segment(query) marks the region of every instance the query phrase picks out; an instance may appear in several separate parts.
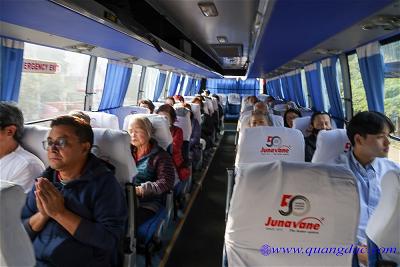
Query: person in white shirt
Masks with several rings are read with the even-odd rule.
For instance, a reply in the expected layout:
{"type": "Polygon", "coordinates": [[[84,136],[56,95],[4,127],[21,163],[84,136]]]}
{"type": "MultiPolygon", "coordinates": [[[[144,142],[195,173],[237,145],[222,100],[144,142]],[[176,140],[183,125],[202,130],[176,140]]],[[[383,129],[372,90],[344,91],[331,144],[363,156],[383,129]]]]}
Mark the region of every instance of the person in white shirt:
{"type": "Polygon", "coordinates": [[[22,113],[16,106],[5,102],[0,102],[0,180],[12,182],[23,187],[25,194],[29,192],[34,184],[35,178],[39,177],[44,170],[44,164],[37,157],[20,146],[20,142],[23,134],[24,121],[22,113]]]}

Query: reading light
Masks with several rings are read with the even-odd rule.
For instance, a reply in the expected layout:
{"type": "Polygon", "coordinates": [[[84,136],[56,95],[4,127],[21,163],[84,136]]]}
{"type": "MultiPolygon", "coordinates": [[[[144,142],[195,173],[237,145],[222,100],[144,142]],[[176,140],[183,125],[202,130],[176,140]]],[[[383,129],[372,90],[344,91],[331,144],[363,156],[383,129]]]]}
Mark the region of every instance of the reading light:
{"type": "Polygon", "coordinates": [[[202,12],[204,16],[209,17],[213,17],[218,16],[218,12],[216,7],[214,3],[212,2],[199,2],[198,5],[202,12]]]}
{"type": "Polygon", "coordinates": [[[228,41],[226,36],[218,36],[216,37],[218,42],[222,44],[229,42],[228,41]]]}

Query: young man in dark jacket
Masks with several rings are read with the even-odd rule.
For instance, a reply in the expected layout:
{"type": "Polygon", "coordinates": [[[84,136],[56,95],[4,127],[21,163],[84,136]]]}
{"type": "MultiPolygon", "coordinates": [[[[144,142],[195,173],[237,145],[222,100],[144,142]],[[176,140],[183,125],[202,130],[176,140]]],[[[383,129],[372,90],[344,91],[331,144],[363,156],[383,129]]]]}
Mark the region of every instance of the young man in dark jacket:
{"type": "Polygon", "coordinates": [[[38,266],[111,266],[116,254],[120,239],[124,233],[127,214],[127,209],[122,190],[112,172],[104,163],[90,152],[93,142],[93,132],[89,124],[78,118],[70,116],[62,116],[53,120],[48,138],[43,142],[44,148],[48,151],[49,167],[44,172],[41,178],[38,178],[28,196],[22,214],[24,225],[31,238],[33,245],[38,266]]]}

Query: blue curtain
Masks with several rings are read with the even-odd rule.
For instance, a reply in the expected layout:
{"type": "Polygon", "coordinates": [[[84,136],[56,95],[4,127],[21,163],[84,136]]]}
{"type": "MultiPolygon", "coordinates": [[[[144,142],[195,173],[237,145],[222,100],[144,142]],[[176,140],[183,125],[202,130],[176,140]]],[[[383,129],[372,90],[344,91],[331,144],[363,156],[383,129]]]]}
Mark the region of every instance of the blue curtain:
{"type": "Polygon", "coordinates": [[[109,60],[107,67],[102,98],[99,106],[99,110],[106,110],[111,108],[122,107],[123,103],[127,90],[131,76],[132,70],[131,66],[127,64],[116,62],[109,60]]]}
{"type": "Polygon", "coordinates": [[[259,95],[260,91],[260,82],[256,79],[249,79],[245,80],[237,79],[207,79],[207,89],[212,93],[224,93],[222,94],[237,93],[241,95],[241,96],[246,95],[259,95]]]}
{"type": "Polygon", "coordinates": [[[183,94],[184,96],[188,96],[189,95],[191,91],[195,80],[194,79],[189,77],[188,80],[186,87],[187,88],[184,88],[183,94]]]}
{"type": "Polygon", "coordinates": [[[277,93],[275,91],[275,87],[274,89],[273,83],[270,79],[268,82],[267,80],[267,95],[274,96],[272,97],[277,98],[277,93]]]}
{"type": "Polygon", "coordinates": [[[344,122],[344,118],[343,109],[339,89],[336,70],[337,56],[333,57],[323,60],[322,62],[324,77],[326,85],[329,100],[330,104],[330,109],[329,111],[333,116],[337,124],[338,128],[343,128],[344,122]]]}
{"type": "Polygon", "coordinates": [[[155,90],[153,98],[153,102],[157,102],[159,98],[161,95],[165,82],[166,78],[166,74],[160,72],[158,79],[156,83],[155,90]]]}
{"type": "Polygon", "coordinates": [[[308,87],[311,98],[312,104],[312,109],[315,111],[323,111],[324,109],[324,105],[322,93],[321,79],[320,72],[320,63],[318,62],[304,67],[305,71],[307,86],[308,87]]]}
{"type": "Polygon", "coordinates": [[[305,107],[305,101],[302,86],[301,79],[301,75],[300,71],[296,70],[287,74],[286,78],[289,86],[289,91],[293,101],[298,105],[302,106],[300,107],[305,107]]]}
{"type": "Polygon", "coordinates": [[[170,85],[167,93],[167,96],[174,96],[180,80],[180,75],[178,74],[173,73],[171,79],[170,85]]]}
{"type": "Polygon", "coordinates": [[[22,74],[23,60],[24,43],[22,42],[4,38],[2,36],[1,41],[0,58],[1,62],[0,67],[0,77],[1,81],[0,98],[1,101],[11,101],[18,102],[20,87],[20,83],[22,74]]]}
{"type": "Polygon", "coordinates": [[[184,91],[185,88],[184,87],[185,82],[186,78],[187,77],[183,75],[181,79],[180,84],[179,84],[177,89],[175,93],[177,95],[182,95],[184,91]]]}
{"type": "Polygon", "coordinates": [[[193,86],[192,87],[190,94],[192,96],[193,96],[199,92],[201,84],[201,81],[200,80],[196,80],[193,86]]]}
{"type": "Polygon", "coordinates": [[[295,97],[293,88],[291,88],[289,78],[286,76],[282,76],[281,80],[282,86],[282,90],[284,93],[284,99],[292,101],[297,102],[295,97]]]}
{"type": "Polygon", "coordinates": [[[275,78],[277,79],[272,80],[271,84],[274,89],[275,92],[277,97],[280,99],[283,99],[284,97],[282,90],[281,81],[279,78],[275,78]]]}
{"type": "Polygon", "coordinates": [[[380,46],[379,42],[374,42],[358,48],[357,47],[357,52],[358,60],[360,68],[361,75],[365,90],[368,106],[369,111],[373,111],[384,112],[384,63],[382,55],[380,53],[380,46]]]}

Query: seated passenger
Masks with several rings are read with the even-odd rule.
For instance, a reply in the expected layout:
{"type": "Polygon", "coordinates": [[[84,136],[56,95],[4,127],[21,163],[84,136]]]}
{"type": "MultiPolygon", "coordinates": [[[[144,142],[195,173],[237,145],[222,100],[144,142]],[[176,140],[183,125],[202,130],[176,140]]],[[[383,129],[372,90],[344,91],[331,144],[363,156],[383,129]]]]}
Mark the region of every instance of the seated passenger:
{"type": "Polygon", "coordinates": [[[191,111],[190,116],[191,120],[192,132],[190,138],[189,146],[190,150],[190,158],[192,162],[196,162],[200,160],[201,156],[201,146],[200,142],[201,134],[201,128],[199,123],[194,117],[190,104],[187,103],[183,106],[191,111]]]}
{"type": "Polygon", "coordinates": [[[51,128],[47,140],[42,143],[47,152],[50,165],[37,180],[27,197],[26,203],[22,211],[24,226],[31,238],[33,245],[38,266],[109,266],[117,263],[111,261],[116,259],[118,245],[124,234],[127,216],[126,201],[122,190],[118,182],[112,173],[100,159],[90,153],[94,137],[92,129],[89,124],[78,118],[70,116],[61,116],[51,121],[51,128]]]}
{"type": "Polygon", "coordinates": [[[134,181],[136,188],[136,194],[139,200],[138,207],[135,213],[137,225],[139,226],[155,215],[160,208],[165,206],[165,201],[164,197],[166,192],[172,190],[174,182],[175,175],[173,163],[170,155],[157,144],[156,140],[152,139],[152,125],[148,118],[144,117],[136,117],[129,123],[128,131],[131,136],[131,148],[133,157],[135,161],[138,173],[134,181]]]}
{"type": "Polygon", "coordinates": [[[164,102],[164,103],[169,105],[173,107],[175,103],[175,101],[173,97],[167,97],[164,102]]]}
{"type": "Polygon", "coordinates": [[[89,116],[82,111],[77,110],[71,111],[67,114],[74,117],[77,117],[84,120],[86,123],[90,124],[91,120],[90,116],[89,116]]]}
{"type": "Polygon", "coordinates": [[[252,112],[250,119],[250,127],[264,126],[268,126],[268,122],[266,117],[264,113],[263,112],[259,110],[256,110],[252,112]]]}
{"type": "MultiPolygon", "coordinates": [[[[400,170],[400,165],[387,159],[390,143],[389,138],[389,134],[393,132],[395,128],[391,121],[384,114],[377,112],[369,112],[365,111],[359,113],[351,119],[346,129],[348,137],[352,145],[352,150],[339,156],[336,162],[340,164],[346,164],[356,177],[359,192],[360,206],[360,216],[357,237],[360,246],[367,246],[367,238],[365,232],[366,226],[379,201],[381,193],[381,179],[387,171],[393,169],[400,170]]],[[[368,254],[359,254],[360,263],[366,264],[368,254]]]]}
{"type": "Polygon", "coordinates": [[[317,136],[320,130],[331,130],[331,118],[329,114],[325,112],[315,112],[311,117],[310,124],[311,130],[311,134],[307,137],[305,137],[305,161],[307,162],[311,162],[313,156],[315,151],[316,147],[317,136]]]}
{"type": "Polygon", "coordinates": [[[5,102],[0,102],[0,180],[12,182],[21,185],[26,194],[31,190],[35,180],[34,179],[40,176],[45,168],[41,160],[31,153],[27,151],[19,144],[22,138],[24,127],[24,120],[22,112],[15,106],[5,102]]]}
{"type": "Polygon", "coordinates": [[[223,124],[222,118],[224,114],[224,110],[220,102],[220,98],[217,94],[213,94],[212,97],[216,98],[218,103],[218,116],[219,114],[218,121],[218,129],[221,130],[222,128],[222,122],[223,124]]]}
{"type": "Polygon", "coordinates": [[[272,119],[269,113],[268,108],[264,102],[259,101],[254,104],[254,106],[253,110],[255,111],[259,111],[264,114],[265,118],[266,116],[267,126],[274,126],[273,123],[272,119]]]}
{"type": "Polygon", "coordinates": [[[192,104],[193,103],[200,105],[201,117],[202,122],[201,123],[201,138],[205,140],[206,142],[206,148],[210,148],[214,145],[212,139],[213,141],[213,136],[215,133],[214,125],[213,120],[211,116],[204,112],[204,104],[201,96],[197,97],[196,97],[192,100],[192,104]]]}
{"type": "Polygon", "coordinates": [[[293,128],[293,120],[299,117],[302,117],[301,112],[299,110],[290,108],[285,112],[283,117],[284,119],[284,127],[291,128],[293,128]]]}
{"type": "Polygon", "coordinates": [[[266,100],[266,105],[267,103],[268,108],[272,109],[274,107],[275,103],[275,98],[272,96],[268,96],[266,100]]]}
{"type": "Polygon", "coordinates": [[[160,106],[156,113],[164,116],[168,119],[170,127],[170,131],[173,138],[172,155],[173,161],[177,171],[180,181],[184,181],[188,179],[190,175],[189,162],[185,162],[182,152],[183,140],[183,133],[182,129],[174,125],[177,118],[176,113],[173,107],[169,105],[165,104],[160,106]]]}
{"type": "Polygon", "coordinates": [[[140,103],[138,103],[140,107],[143,107],[149,109],[151,115],[152,113],[153,115],[155,107],[152,101],[148,99],[143,99],[138,102],[140,103]]]}
{"type": "Polygon", "coordinates": [[[178,103],[184,104],[185,102],[184,98],[180,95],[176,95],[173,97],[176,105],[178,103]]]}

